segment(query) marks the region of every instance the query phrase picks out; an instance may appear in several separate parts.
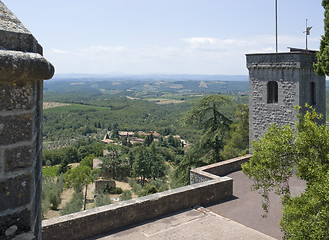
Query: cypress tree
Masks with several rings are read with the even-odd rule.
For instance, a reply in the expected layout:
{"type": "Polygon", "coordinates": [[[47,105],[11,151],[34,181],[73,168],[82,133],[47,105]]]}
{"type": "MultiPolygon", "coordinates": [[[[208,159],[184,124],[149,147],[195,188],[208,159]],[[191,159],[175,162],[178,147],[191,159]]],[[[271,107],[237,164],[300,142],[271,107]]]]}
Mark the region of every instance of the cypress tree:
{"type": "Polygon", "coordinates": [[[329,76],[329,0],[323,0],[322,2],[322,6],[323,6],[325,10],[324,15],[324,34],[322,37],[320,45],[320,50],[317,54],[317,63],[314,64],[314,67],[317,74],[323,75],[325,74],[329,76]]]}

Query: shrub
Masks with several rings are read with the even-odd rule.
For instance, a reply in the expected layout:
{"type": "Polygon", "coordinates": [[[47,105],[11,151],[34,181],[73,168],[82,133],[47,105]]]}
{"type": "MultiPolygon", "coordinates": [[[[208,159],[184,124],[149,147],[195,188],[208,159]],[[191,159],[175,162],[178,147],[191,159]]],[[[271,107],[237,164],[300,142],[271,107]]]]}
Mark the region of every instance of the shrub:
{"type": "Polygon", "coordinates": [[[137,195],[140,195],[143,190],[143,189],[140,184],[139,185],[135,179],[130,179],[128,182],[131,187],[133,192],[137,195]]]}
{"type": "Polygon", "coordinates": [[[48,212],[49,208],[53,209],[53,210],[57,209],[59,205],[61,202],[61,195],[63,187],[63,177],[61,176],[58,177],[57,180],[53,177],[50,177],[44,176],[42,180],[42,212],[43,216],[48,212]]]}
{"type": "Polygon", "coordinates": [[[120,201],[122,201],[132,199],[132,194],[130,190],[126,190],[124,191],[123,191],[121,196],[120,197],[120,201]]]}
{"type": "Polygon", "coordinates": [[[115,188],[110,188],[109,193],[112,194],[121,194],[123,192],[122,188],[117,187],[115,188]]]}
{"type": "Polygon", "coordinates": [[[147,185],[144,189],[140,194],[139,196],[138,194],[139,197],[148,195],[153,194],[160,191],[158,190],[160,189],[155,188],[157,187],[153,185],[148,184],[150,185],[147,185]]]}
{"type": "Polygon", "coordinates": [[[159,190],[159,192],[165,191],[169,189],[168,183],[164,180],[156,179],[157,180],[153,180],[148,184],[153,185],[159,190]]]}
{"type": "Polygon", "coordinates": [[[45,166],[47,167],[43,167],[42,172],[43,176],[46,177],[56,177],[57,175],[57,171],[58,173],[59,166],[45,166]]]}
{"type": "Polygon", "coordinates": [[[78,212],[82,209],[83,201],[83,196],[82,192],[78,192],[74,191],[73,196],[70,202],[66,203],[61,212],[61,215],[65,215],[73,213],[78,212]]]}
{"type": "Polygon", "coordinates": [[[106,194],[97,194],[97,196],[95,198],[95,206],[98,207],[110,204],[112,203],[108,195],[106,194]]]}
{"type": "Polygon", "coordinates": [[[61,190],[57,187],[55,187],[51,189],[50,190],[48,193],[48,198],[51,205],[51,209],[54,210],[56,210],[61,202],[61,190]]]}

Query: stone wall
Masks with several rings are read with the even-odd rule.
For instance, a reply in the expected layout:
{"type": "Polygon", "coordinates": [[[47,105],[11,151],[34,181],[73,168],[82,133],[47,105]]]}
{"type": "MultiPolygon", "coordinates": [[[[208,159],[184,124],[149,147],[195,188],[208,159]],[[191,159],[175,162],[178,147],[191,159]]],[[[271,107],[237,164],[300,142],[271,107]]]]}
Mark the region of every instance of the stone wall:
{"type": "Polygon", "coordinates": [[[233,172],[241,170],[241,164],[248,162],[251,156],[250,154],[243,156],[216,163],[197,168],[190,171],[190,184],[193,184],[203,182],[212,179],[221,178],[219,177],[225,176],[233,172]]]}
{"type": "Polygon", "coordinates": [[[312,81],[316,83],[316,105],[314,105],[316,111],[325,115],[325,76],[316,75],[313,69],[313,62],[317,60],[315,53],[299,52],[291,53],[259,54],[247,54],[247,67],[249,71],[249,141],[256,140],[264,134],[271,123],[276,123],[280,125],[289,124],[293,125],[297,120],[294,108],[297,105],[304,107],[306,103],[311,103],[310,85],[312,81]],[[276,81],[278,84],[278,103],[267,103],[267,83],[270,81],[276,81]]]}
{"type": "Polygon", "coordinates": [[[95,183],[95,191],[96,193],[103,192],[105,192],[103,191],[107,188],[111,189],[109,188],[116,188],[116,184],[114,180],[96,180],[95,183]]]}
{"type": "Polygon", "coordinates": [[[54,72],[54,67],[40,55],[42,49],[32,35],[7,8],[0,0],[0,113],[0,239],[41,239],[41,184],[42,162],[42,105],[43,79],[51,78],[54,72]]]}
{"type": "Polygon", "coordinates": [[[85,239],[105,233],[119,230],[130,225],[139,223],[182,210],[198,205],[207,204],[225,199],[231,197],[233,193],[233,179],[226,177],[221,178],[217,177],[215,180],[211,180],[204,182],[162,192],[139,198],[121,202],[88,210],[81,212],[68,215],[43,221],[42,234],[44,240],[58,240],[67,239],[74,240],[85,239]]]}

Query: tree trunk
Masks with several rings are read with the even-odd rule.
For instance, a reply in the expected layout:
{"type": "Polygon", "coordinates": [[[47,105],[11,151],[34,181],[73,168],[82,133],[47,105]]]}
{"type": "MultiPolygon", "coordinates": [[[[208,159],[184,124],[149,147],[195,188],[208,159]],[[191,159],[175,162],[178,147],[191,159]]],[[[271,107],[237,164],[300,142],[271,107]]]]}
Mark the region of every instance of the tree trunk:
{"type": "Polygon", "coordinates": [[[85,186],[85,190],[84,203],[84,210],[86,210],[86,206],[87,196],[87,189],[88,185],[85,186]]]}

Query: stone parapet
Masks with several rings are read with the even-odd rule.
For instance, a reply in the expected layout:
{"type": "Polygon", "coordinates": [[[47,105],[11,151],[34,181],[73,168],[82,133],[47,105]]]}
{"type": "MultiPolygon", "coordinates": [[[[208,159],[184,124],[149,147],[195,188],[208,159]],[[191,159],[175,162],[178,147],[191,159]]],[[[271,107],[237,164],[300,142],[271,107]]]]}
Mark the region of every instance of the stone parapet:
{"type": "Polygon", "coordinates": [[[193,184],[203,182],[214,179],[220,179],[220,178],[229,174],[233,172],[241,170],[241,164],[242,164],[249,161],[251,156],[250,154],[243,156],[216,163],[197,168],[190,171],[190,184],[193,184]]]}
{"type": "Polygon", "coordinates": [[[65,239],[76,240],[85,239],[109,232],[118,230],[131,225],[139,223],[182,210],[195,206],[212,203],[232,197],[233,191],[233,179],[226,177],[208,181],[162,192],[143,197],[109,205],[96,208],[89,210],[43,221],[42,232],[43,240],[60,240],[65,239]]]}
{"type": "Polygon", "coordinates": [[[295,52],[293,53],[289,52],[284,53],[273,53],[251,54],[247,54],[247,69],[254,69],[258,68],[259,69],[266,68],[275,69],[279,68],[292,69],[313,69],[313,64],[316,60],[316,56],[314,53],[300,52],[295,52]]]}

